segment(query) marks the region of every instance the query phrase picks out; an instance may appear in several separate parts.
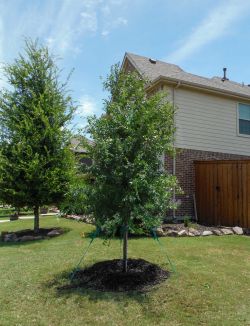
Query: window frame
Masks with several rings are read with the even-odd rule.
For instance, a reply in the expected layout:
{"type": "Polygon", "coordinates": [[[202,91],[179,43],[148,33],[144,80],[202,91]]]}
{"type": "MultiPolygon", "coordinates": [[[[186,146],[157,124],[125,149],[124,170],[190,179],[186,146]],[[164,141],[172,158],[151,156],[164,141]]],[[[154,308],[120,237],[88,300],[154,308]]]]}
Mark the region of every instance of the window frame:
{"type": "Polygon", "coordinates": [[[244,134],[240,133],[240,125],[239,127],[240,121],[240,111],[239,113],[240,108],[240,104],[249,106],[249,110],[250,108],[250,103],[238,102],[237,105],[237,136],[242,137],[250,138],[250,134],[244,134]]]}

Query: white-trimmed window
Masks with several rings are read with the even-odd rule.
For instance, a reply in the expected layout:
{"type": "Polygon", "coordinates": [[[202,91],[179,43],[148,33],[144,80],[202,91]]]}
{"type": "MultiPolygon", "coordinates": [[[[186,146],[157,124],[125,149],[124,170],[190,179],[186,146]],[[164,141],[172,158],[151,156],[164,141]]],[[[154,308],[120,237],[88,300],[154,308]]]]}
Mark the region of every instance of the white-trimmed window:
{"type": "Polygon", "coordinates": [[[239,103],[238,106],[238,130],[240,135],[250,135],[250,105],[239,103]]]}

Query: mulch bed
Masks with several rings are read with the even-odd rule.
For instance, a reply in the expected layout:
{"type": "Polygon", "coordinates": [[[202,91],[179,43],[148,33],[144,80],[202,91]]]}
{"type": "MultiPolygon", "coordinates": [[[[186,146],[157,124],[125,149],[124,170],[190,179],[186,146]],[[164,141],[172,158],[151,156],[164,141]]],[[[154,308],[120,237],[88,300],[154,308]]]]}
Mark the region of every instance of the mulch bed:
{"type": "Polygon", "coordinates": [[[61,228],[55,227],[57,228],[41,228],[40,227],[39,232],[35,233],[33,229],[26,229],[13,232],[2,232],[1,235],[0,240],[4,242],[22,242],[38,240],[47,239],[58,236],[66,232],[65,231],[65,230],[61,228]]]}
{"type": "Polygon", "coordinates": [[[141,259],[128,259],[128,272],[126,273],[122,272],[123,265],[123,261],[119,259],[105,261],[99,262],[83,270],[77,271],[74,276],[72,283],[69,287],[63,287],[64,289],[69,288],[77,288],[81,287],[85,288],[89,288],[100,291],[111,292],[127,292],[131,291],[144,292],[149,291],[154,286],[162,282],[169,277],[170,273],[164,270],[157,265],[141,259]]]}
{"type": "Polygon", "coordinates": [[[56,229],[54,228],[40,228],[38,233],[35,233],[33,229],[29,229],[21,230],[13,232],[11,233],[15,233],[18,237],[27,236],[47,236],[48,233],[56,229]]]}

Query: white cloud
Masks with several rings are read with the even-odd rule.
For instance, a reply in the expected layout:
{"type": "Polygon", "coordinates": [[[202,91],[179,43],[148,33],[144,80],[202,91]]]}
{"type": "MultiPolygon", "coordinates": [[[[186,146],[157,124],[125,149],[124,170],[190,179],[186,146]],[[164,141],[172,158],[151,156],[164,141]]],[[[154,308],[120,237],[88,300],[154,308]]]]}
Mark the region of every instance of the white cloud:
{"type": "Polygon", "coordinates": [[[105,23],[105,26],[101,33],[101,35],[105,37],[105,36],[109,35],[111,31],[121,26],[123,26],[127,25],[128,21],[128,20],[123,17],[119,17],[113,20],[111,19],[107,19],[105,23]]]}
{"type": "MultiPolygon", "coordinates": [[[[122,8],[120,4],[112,0],[62,0],[25,1],[21,0],[9,1],[0,1],[0,61],[14,54],[19,50],[21,42],[25,36],[33,38],[36,37],[43,41],[52,49],[54,53],[63,56],[70,54],[77,54],[82,51],[85,37],[102,35],[105,26],[110,24],[110,21],[117,21],[116,25],[118,29],[125,21],[120,19],[122,8]]],[[[123,0],[124,3],[130,0],[123,0]]]]}
{"type": "Polygon", "coordinates": [[[164,60],[171,62],[180,62],[184,60],[200,49],[204,46],[213,41],[221,37],[230,31],[233,25],[238,19],[242,18],[242,16],[250,7],[250,2],[245,0],[229,0],[218,6],[205,18],[199,26],[197,26],[187,38],[181,41],[181,46],[176,50],[168,56],[164,60]]]}
{"type": "Polygon", "coordinates": [[[100,116],[102,112],[101,107],[102,106],[100,102],[96,100],[97,99],[87,94],[84,94],[79,100],[79,105],[75,113],[74,118],[72,124],[72,129],[76,131],[80,128],[81,129],[85,128],[87,125],[87,119],[88,117],[93,115],[100,116]]]}
{"type": "Polygon", "coordinates": [[[45,40],[48,46],[52,46],[55,41],[55,39],[51,37],[47,38],[45,40]]]}
{"type": "Polygon", "coordinates": [[[103,30],[101,33],[101,35],[105,37],[109,35],[110,31],[109,33],[109,30],[103,30]]]}
{"type": "MultiPolygon", "coordinates": [[[[0,15],[0,90],[7,87],[7,84],[4,76],[3,75],[3,64],[4,46],[4,26],[2,17],[0,15]]],[[[1,3],[0,5],[0,11],[2,8],[1,3]]]]}
{"type": "MultiPolygon", "coordinates": [[[[3,70],[4,52],[4,26],[2,17],[0,17],[0,90],[7,87],[7,84],[5,79],[3,75],[3,70]]],[[[1,5],[0,8],[1,10],[1,5]]]]}
{"type": "Polygon", "coordinates": [[[73,0],[75,1],[67,0],[63,0],[62,3],[61,8],[55,22],[52,27],[52,31],[48,38],[54,42],[51,42],[51,47],[57,51],[54,52],[64,53],[69,50],[75,53],[79,53],[81,49],[78,43],[82,43],[82,37],[86,35],[96,35],[99,33],[103,36],[109,34],[111,30],[127,24],[127,20],[123,17],[117,16],[115,9],[119,9],[121,2],[117,2],[112,0],[73,0]]]}
{"type": "Polygon", "coordinates": [[[4,30],[3,21],[1,17],[0,18],[0,65],[3,60],[4,43],[4,30]]]}
{"type": "MultiPolygon", "coordinates": [[[[9,86],[6,80],[2,75],[1,77],[1,73],[0,73],[0,90],[4,88],[7,89],[9,86]]],[[[1,72],[1,68],[0,66],[0,72],[1,72]]]]}
{"type": "Polygon", "coordinates": [[[96,32],[98,27],[97,19],[97,15],[96,12],[81,12],[82,21],[81,22],[81,26],[83,30],[92,32],[96,32]]]}
{"type": "Polygon", "coordinates": [[[122,25],[127,25],[128,21],[128,20],[122,17],[118,17],[114,22],[113,25],[116,27],[122,25]]]}
{"type": "MultiPolygon", "coordinates": [[[[50,42],[49,46],[56,52],[64,55],[66,51],[70,50],[74,50],[74,44],[81,33],[86,31],[81,30],[81,17],[82,5],[80,0],[71,1],[67,0],[62,0],[60,8],[55,8],[51,11],[54,17],[54,22],[50,25],[49,20],[45,21],[45,25],[47,22],[47,28],[51,27],[49,35],[47,38],[50,42]],[[57,9],[57,12],[54,11],[57,9]]],[[[47,33],[47,30],[44,32],[47,33]]]]}
{"type": "Polygon", "coordinates": [[[110,15],[111,14],[111,10],[109,5],[106,5],[102,7],[102,13],[106,16],[110,15]]]}
{"type": "Polygon", "coordinates": [[[84,95],[80,98],[79,102],[80,102],[79,106],[75,112],[76,116],[80,117],[84,117],[98,113],[98,107],[96,102],[93,98],[88,95],[84,95]]]}
{"type": "MultiPolygon", "coordinates": [[[[124,26],[128,24],[128,20],[125,18],[121,16],[117,17],[114,13],[115,9],[119,8],[120,9],[124,4],[128,2],[128,0],[106,0],[105,5],[101,8],[102,16],[102,28],[101,35],[105,37],[109,35],[111,31],[116,29],[122,26],[124,26]]],[[[121,10],[119,10],[119,15],[121,12],[121,10]]]]}

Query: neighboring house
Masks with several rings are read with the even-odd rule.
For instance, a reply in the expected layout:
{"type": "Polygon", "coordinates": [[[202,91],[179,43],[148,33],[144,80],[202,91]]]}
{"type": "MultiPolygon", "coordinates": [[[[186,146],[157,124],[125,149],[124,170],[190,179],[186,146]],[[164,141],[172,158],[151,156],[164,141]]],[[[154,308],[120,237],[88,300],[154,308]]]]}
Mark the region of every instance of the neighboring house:
{"type": "Polygon", "coordinates": [[[199,160],[231,160],[250,159],[250,86],[234,82],[227,79],[225,68],[223,77],[206,78],[191,74],[184,71],[176,65],[154,60],[141,56],[126,52],[122,66],[125,71],[131,71],[135,70],[150,81],[147,87],[147,93],[159,91],[166,91],[169,100],[177,107],[175,119],[176,128],[175,145],[178,154],[175,159],[169,157],[165,157],[165,166],[168,171],[176,175],[184,192],[184,194],[176,198],[181,204],[177,212],[172,212],[178,216],[194,216],[194,200],[195,186],[194,161],[199,160]]]}
{"type": "MultiPolygon", "coordinates": [[[[90,166],[92,161],[91,160],[88,156],[88,152],[87,152],[86,148],[83,147],[82,142],[83,144],[83,139],[79,136],[74,136],[76,137],[72,137],[70,141],[70,149],[74,152],[76,157],[79,161],[79,162],[84,164],[88,166],[90,166]]],[[[92,141],[88,140],[87,141],[88,143],[92,145],[93,143],[92,141]]]]}

